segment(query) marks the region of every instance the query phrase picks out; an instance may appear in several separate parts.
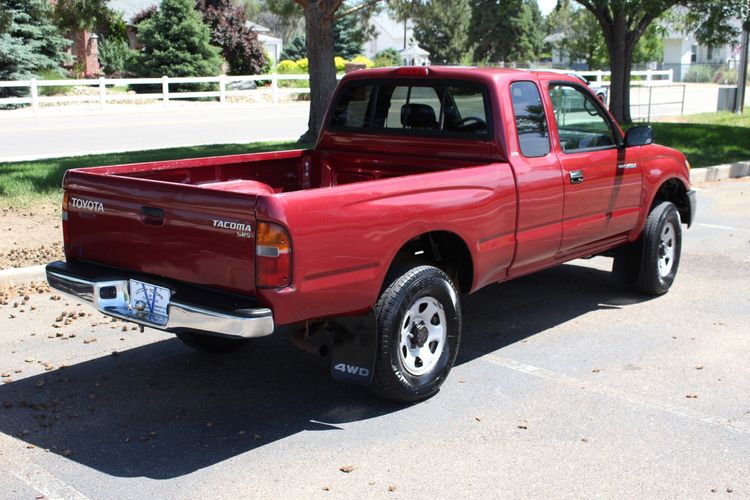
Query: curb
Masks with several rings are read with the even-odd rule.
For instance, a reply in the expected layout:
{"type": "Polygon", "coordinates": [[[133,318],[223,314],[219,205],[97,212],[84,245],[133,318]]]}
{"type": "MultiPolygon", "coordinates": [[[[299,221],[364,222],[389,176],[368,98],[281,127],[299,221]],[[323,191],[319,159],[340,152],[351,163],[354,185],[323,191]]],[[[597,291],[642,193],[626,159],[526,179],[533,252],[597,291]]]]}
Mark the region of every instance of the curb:
{"type": "Polygon", "coordinates": [[[750,161],[744,161],[728,164],[718,165],[709,167],[690,169],[690,183],[700,183],[750,176],[750,161]]]}
{"type": "Polygon", "coordinates": [[[42,281],[46,280],[45,265],[37,265],[23,268],[11,268],[3,270],[0,270],[0,287],[10,286],[28,283],[35,281],[42,281]]]}
{"type": "MultiPolygon", "coordinates": [[[[690,169],[690,180],[691,184],[708,182],[750,176],[750,161],[731,163],[709,167],[690,169]]],[[[0,287],[17,285],[35,281],[46,281],[45,265],[38,265],[24,268],[13,268],[0,270],[0,287]]]]}

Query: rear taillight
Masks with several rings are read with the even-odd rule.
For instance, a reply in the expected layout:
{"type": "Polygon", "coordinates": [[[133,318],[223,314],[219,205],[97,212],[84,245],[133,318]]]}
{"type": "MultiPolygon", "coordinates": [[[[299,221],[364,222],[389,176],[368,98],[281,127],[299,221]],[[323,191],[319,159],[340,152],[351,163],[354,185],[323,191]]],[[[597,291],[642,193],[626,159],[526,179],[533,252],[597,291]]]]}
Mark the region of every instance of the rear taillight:
{"type": "Polygon", "coordinates": [[[260,288],[277,288],[287,286],[291,283],[291,247],[289,235],[281,225],[268,222],[259,222],[257,227],[256,242],[256,286],[260,288]]]}
{"type": "Polygon", "coordinates": [[[69,205],[69,195],[67,191],[63,192],[62,208],[62,212],[61,216],[62,220],[63,238],[64,250],[67,258],[68,241],[69,243],[68,232],[68,219],[69,215],[68,211],[69,205]]]}

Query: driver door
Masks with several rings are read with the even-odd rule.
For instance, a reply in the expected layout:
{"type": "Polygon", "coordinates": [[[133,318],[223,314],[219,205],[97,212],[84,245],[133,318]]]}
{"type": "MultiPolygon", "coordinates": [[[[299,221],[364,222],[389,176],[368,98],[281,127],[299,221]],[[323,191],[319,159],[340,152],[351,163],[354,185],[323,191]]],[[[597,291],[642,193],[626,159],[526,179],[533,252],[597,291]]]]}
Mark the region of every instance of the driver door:
{"type": "Polygon", "coordinates": [[[629,150],[618,146],[622,141],[621,134],[598,100],[586,89],[576,84],[565,82],[550,82],[548,89],[555,120],[553,133],[557,135],[556,153],[563,171],[564,197],[562,240],[558,256],[578,253],[618,238],[632,230],[637,223],[641,194],[641,171],[637,161],[635,148],[629,150]]]}

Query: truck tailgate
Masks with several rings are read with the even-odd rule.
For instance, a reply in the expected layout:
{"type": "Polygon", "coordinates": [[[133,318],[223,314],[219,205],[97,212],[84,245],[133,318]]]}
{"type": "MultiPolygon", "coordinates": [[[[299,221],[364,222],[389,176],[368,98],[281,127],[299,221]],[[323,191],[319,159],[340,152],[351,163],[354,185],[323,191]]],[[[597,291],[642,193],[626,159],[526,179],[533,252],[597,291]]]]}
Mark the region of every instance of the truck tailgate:
{"type": "Polygon", "coordinates": [[[253,192],[252,180],[246,190],[238,190],[236,184],[221,189],[218,182],[215,187],[158,181],[124,175],[115,175],[111,171],[91,169],[85,171],[69,171],[65,181],[68,210],[64,230],[66,234],[66,256],[68,260],[80,260],[245,294],[255,292],[254,256],[255,252],[255,204],[259,192],[253,192]]]}

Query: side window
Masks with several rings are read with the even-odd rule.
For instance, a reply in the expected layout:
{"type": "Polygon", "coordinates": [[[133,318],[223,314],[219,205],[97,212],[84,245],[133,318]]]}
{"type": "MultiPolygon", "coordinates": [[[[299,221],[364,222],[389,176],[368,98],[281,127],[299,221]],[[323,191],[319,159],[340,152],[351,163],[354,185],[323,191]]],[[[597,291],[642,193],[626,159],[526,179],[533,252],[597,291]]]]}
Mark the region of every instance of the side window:
{"type": "Polygon", "coordinates": [[[610,121],[604,114],[593,96],[575,86],[564,84],[550,84],[549,91],[560,141],[563,151],[569,153],[583,150],[612,147],[616,144],[610,121]]]}
{"type": "Polygon", "coordinates": [[[519,143],[522,155],[526,157],[543,157],[550,153],[550,144],[545,113],[540,94],[536,84],[529,82],[516,82],[511,85],[511,94],[519,143]]]}
{"type": "Polygon", "coordinates": [[[369,126],[368,120],[370,105],[370,100],[373,92],[374,86],[370,85],[350,85],[344,89],[333,111],[333,115],[331,119],[331,126],[346,127],[365,128],[369,126]]]}

